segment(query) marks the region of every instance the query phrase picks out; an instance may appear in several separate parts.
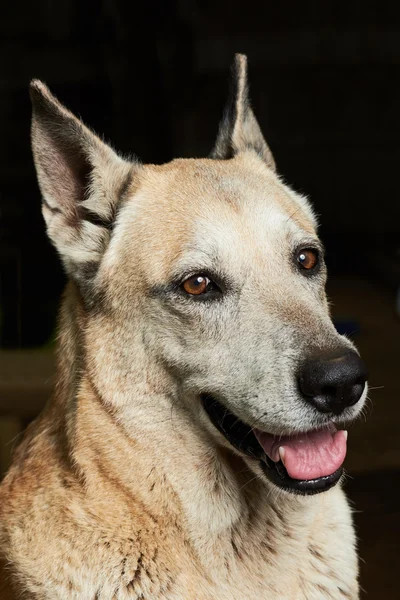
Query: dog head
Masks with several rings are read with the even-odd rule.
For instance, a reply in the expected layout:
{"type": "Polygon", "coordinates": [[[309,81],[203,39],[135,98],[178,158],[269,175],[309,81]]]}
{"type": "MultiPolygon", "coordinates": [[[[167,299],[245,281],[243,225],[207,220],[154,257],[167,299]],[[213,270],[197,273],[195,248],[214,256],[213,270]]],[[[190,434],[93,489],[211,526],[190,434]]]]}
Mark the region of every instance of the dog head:
{"type": "Polygon", "coordinates": [[[98,380],[115,382],[112,402],[128,405],[139,382],[181,407],[212,444],[223,444],[244,456],[250,465],[282,489],[309,494],[324,490],[338,482],[346,449],[346,433],[336,429],[335,423],[353,419],[360,412],[366,396],[366,370],[352,344],[337,333],[331,321],[325,291],[326,272],[323,249],[316,232],[316,220],[308,201],[288,188],[277,175],[272,156],[248,102],[246,57],[236,56],[231,96],[211,158],[175,160],[163,166],[143,165],[122,159],[61,105],[39,81],[31,84],[33,107],[33,147],[48,234],[60,254],[66,270],[79,289],[88,319],[87,331],[94,330],[91,361],[96,364],[96,352],[104,358],[98,380]]]}

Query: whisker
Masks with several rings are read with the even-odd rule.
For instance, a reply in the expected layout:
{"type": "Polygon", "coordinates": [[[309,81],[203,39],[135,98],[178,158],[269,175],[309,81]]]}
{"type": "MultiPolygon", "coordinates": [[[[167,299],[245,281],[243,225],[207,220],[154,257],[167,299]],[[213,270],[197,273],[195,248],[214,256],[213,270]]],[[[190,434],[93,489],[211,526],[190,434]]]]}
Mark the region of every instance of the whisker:
{"type": "Polygon", "coordinates": [[[250,430],[247,432],[243,439],[245,439],[249,434],[253,433],[256,428],[255,423],[256,423],[258,419],[257,419],[252,423],[254,424],[250,426],[250,430]]]}
{"type": "Polygon", "coordinates": [[[286,223],[290,220],[295,216],[296,213],[300,211],[302,207],[300,205],[288,218],[286,221],[286,223]]]}
{"type": "Polygon", "coordinates": [[[225,411],[224,416],[223,416],[221,425],[223,426],[224,424],[224,422],[228,413],[228,409],[225,409],[225,411]]]}
{"type": "Polygon", "coordinates": [[[239,488],[239,492],[240,491],[250,483],[255,480],[259,478],[259,476],[257,475],[255,476],[248,481],[242,486],[239,488]]]}

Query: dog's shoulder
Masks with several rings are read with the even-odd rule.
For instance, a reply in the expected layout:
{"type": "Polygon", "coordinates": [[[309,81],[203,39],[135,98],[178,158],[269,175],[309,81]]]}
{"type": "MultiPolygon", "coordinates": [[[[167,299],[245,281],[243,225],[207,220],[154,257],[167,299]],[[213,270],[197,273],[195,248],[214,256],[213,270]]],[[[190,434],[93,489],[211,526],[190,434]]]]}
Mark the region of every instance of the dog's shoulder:
{"type": "Polygon", "coordinates": [[[27,592],[30,598],[59,598],[75,597],[84,598],[113,598],[118,592],[118,598],[167,597],[168,590],[193,569],[178,523],[169,522],[163,515],[154,515],[136,498],[127,498],[113,480],[107,485],[107,473],[103,474],[104,480],[98,477],[98,490],[96,498],[95,486],[79,478],[76,472],[72,474],[54,442],[52,428],[37,422],[30,430],[16,452],[12,466],[0,487],[0,547],[3,553],[1,600],[11,600],[27,592]],[[181,565],[186,562],[185,573],[181,572],[181,565]],[[13,596],[12,584],[18,595],[13,596]]]}

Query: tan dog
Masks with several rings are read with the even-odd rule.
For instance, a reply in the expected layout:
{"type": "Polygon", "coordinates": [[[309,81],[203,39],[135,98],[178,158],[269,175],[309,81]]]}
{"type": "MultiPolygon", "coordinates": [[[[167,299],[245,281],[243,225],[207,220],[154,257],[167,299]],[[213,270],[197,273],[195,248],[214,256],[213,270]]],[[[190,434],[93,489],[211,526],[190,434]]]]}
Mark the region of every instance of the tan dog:
{"type": "Polygon", "coordinates": [[[41,82],[32,82],[33,119],[32,140],[48,233],[60,254],[70,280],[62,305],[58,351],[58,377],[54,397],[40,417],[29,427],[0,490],[0,546],[4,555],[3,598],[114,600],[242,600],[358,598],[356,545],[350,511],[340,485],[347,436],[334,423],[349,421],[360,412],[366,395],[365,369],[351,343],[337,334],[330,319],[324,290],[325,268],[313,214],[308,202],[282,183],[247,99],[246,57],[236,56],[233,93],[211,159],[176,160],[160,167],[124,161],[62,106],[41,82]]]}

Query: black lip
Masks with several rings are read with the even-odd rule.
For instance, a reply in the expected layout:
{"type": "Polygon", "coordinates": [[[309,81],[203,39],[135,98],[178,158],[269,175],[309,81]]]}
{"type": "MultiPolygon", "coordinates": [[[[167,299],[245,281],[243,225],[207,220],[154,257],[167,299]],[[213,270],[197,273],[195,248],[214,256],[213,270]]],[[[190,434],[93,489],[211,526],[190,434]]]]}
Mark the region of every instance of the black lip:
{"type": "Polygon", "coordinates": [[[275,463],[267,456],[256,438],[251,428],[239,419],[211,395],[204,393],[201,397],[204,408],[213,424],[237,450],[255,459],[259,460],[263,471],[267,478],[278,487],[290,493],[306,495],[313,495],[331,489],[340,479],[344,470],[340,468],[331,475],[311,480],[297,480],[290,477],[281,461],[275,463]]]}

